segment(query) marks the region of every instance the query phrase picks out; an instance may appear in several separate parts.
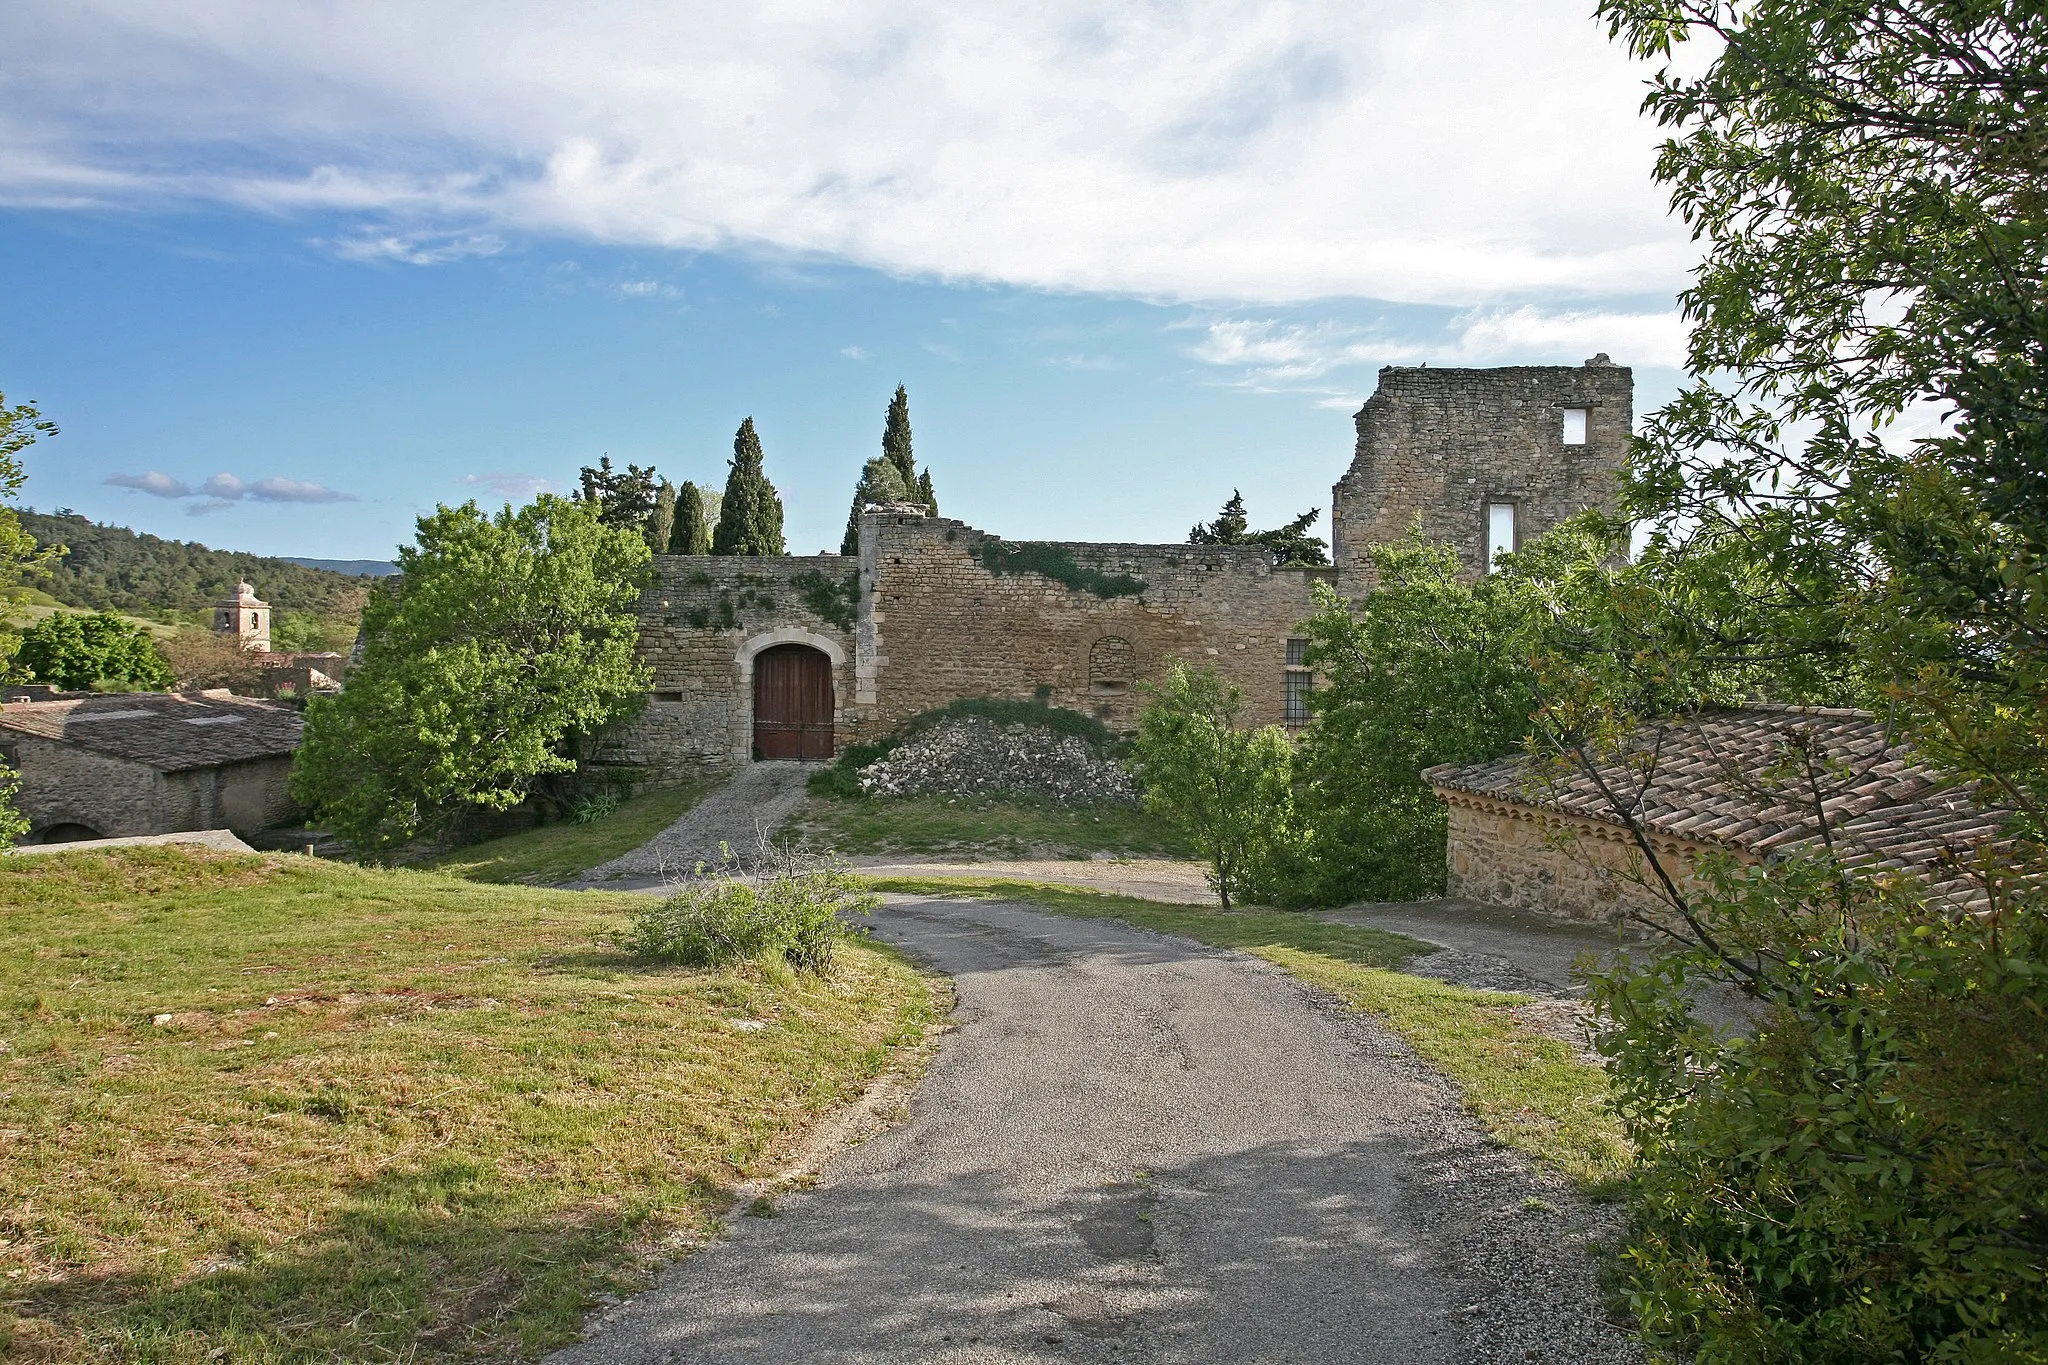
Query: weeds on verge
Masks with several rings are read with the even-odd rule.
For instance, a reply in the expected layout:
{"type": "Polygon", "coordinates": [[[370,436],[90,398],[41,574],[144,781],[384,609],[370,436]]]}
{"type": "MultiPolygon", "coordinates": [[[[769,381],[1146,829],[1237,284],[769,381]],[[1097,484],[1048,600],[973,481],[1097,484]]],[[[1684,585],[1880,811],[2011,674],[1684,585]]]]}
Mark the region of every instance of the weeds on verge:
{"type": "Polygon", "coordinates": [[[870,914],[880,900],[840,859],[792,844],[762,840],[753,874],[744,871],[729,849],[715,871],[700,863],[691,878],[678,884],[668,897],[635,910],[620,945],[637,956],[668,964],[705,967],[764,957],[779,959],[803,971],[829,972],[838,942],[861,933],[842,917],[870,914]]]}

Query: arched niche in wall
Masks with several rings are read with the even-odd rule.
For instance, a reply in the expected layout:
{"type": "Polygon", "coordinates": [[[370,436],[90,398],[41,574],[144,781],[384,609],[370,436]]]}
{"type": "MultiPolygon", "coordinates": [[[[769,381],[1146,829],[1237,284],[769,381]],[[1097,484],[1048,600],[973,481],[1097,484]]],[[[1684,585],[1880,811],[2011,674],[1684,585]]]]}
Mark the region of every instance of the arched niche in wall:
{"type": "Polygon", "coordinates": [[[1119,695],[1129,691],[1136,680],[1136,659],[1134,645],[1124,637],[1112,635],[1098,638],[1089,650],[1089,693],[1096,695],[1119,695]]]}

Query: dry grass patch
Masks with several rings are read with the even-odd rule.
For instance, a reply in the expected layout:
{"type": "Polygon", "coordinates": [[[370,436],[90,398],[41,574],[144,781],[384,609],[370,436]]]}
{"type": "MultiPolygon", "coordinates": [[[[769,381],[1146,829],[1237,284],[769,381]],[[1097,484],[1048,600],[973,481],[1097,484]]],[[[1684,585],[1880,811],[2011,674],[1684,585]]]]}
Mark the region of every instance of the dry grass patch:
{"type": "Polygon", "coordinates": [[[570,1338],[599,1295],[632,1285],[662,1248],[711,1230],[735,1182],[771,1173],[813,1119],[850,1099],[922,1036],[932,1003],[923,979],[897,957],[851,944],[829,978],[758,963],[719,972],[646,967],[603,945],[624,925],[628,896],[477,885],[439,874],[152,848],[71,854],[0,865],[0,1187],[0,1352],[17,1359],[264,1362],[448,1358],[527,1359],[570,1338]]]}

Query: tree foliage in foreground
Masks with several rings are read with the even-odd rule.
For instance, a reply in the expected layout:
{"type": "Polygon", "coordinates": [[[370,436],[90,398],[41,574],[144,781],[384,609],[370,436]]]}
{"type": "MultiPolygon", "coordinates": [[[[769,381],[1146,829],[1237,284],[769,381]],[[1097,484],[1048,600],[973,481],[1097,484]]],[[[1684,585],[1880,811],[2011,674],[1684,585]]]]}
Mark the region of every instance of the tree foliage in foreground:
{"type": "Polygon", "coordinates": [[[1290,743],[1282,727],[1244,728],[1238,723],[1243,704],[1240,689],[1222,682],[1213,669],[1194,670],[1175,660],[1160,683],[1149,686],[1153,697],[1141,715],[1133,763],[1144,785],[1146,807],[1170,819],[1210,866],[1210,880],[1225,910],[1255,891],[1274,842],[1288,827],[1290,796],[1290,743]]]}
{"type": "Polygon", "coordinates": [[[721,555],[778,556],[787,553],[783,532],[783,506],[779,495],[765,473],[763,451],[751,417],[747,417],[736,434],[733,457],[710,552],[721,555]]]}
{"type": "Polygon", "coordinates": [[[363,655],[340,694],[308,703],[305,738],[292,778],[292,793],[354,848],[366,853],[420,836],[445,834],[475,812],[508,810],[534,794],[563,796],[585,748],[604,727],[630,714],[642,701],[651,674],[636,657],[637,627],[632,611],[650,555],[640,532],[607,526],[593,503],[543,496],[530,506],[486,515],[473,502],[419,519],[416,545],[400,549],[401,577],[381,583],[365,613],[363,655]]]}
{"type": "MultiPolygon", "coordinates": [[[[1827,850],[1686,884],[1671,880],[1625,799],[1609,812],[1635,839],[1679,952],[1600,977],[1594,993],[1621,1111],[1641,1152],[1622,1263],[1632,1303],[1651,1335],[1708,1361],[2048,1360],[2048,1124],[2039,1077],[2048,1073],[2048,857],[2048,389],[2048,12],[2036,4],[1804,0],[1603,0],[1600,11],[1638,56],[1665,60],[1685,41],[1707,46],[1711,59],[1659,74],[1647,108],[1673,131],[1656,171],[1706,249],[1683,305],[1692,323],[1689,388],[1646,422],[1631,464],[1631,508],[1652,523],[1651,573],[1625,574],[1609,604],[1561,622],[1538,664],[1540,748],[1577,768],[1631,753],[1629,738],[1682,702],[1746,678],[1749,691],[1874,704],[1913,753],[2014,813],[2014,844],[1931,872],[1975,879],[1978,899],[1950,898],[1919,872],[1875,877],[1827,850]],[[1746,1037],[1704,1029],[1683,1006],[1716,983],[1744,991],[1760,1016],[1746,1037]],[[1942,420],[1916,439],[1892,423],[1914,410],[1942,420]]],[[[1832,778],[1830,755],[1785,755],[1814,801],[1832,778]]]]}

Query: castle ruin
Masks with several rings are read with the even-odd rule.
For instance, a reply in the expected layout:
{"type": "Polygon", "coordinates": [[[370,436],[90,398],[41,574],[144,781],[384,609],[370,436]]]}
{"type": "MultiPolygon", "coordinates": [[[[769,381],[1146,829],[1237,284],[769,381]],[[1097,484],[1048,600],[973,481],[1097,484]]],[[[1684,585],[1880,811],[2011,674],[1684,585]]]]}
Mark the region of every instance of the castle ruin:
{"type": "Polygon", "coordinates": [[[1627,449],[1632,418],[1632,373],[1601,355],[1581,366],[1483,369],[1383,368],[1377,391],[1358,414],[1355,459],[1332,493],[1332,567],[1275,566],[1264,547],[1008,541],[960,522],[897,508],[872,508],[861,517],[858,554],[771,558],[661,555],[637,608],[642,654],[655,673],[648,706],[616,739],[606,757],[668,782],[728,772],[756,758],[826,759],[846,744],[880,739],[920,712],[969,696],[1033,700],[1090,713],[1118,731],[1133,728],[1144,701],[1137,684],[1160,677],[1171,659],[1212,668],[1243,691],[1247,723],[1299,725],[1308,719],[1301,625],[1314,611],[1313,584],[1324,581],[1354,600],[1374,587],[1369,544],[1402,539],[1419,519],[1425,537],[1454,545],[1473,575],[1575,512],[1610,502],[1627,449]]]}

